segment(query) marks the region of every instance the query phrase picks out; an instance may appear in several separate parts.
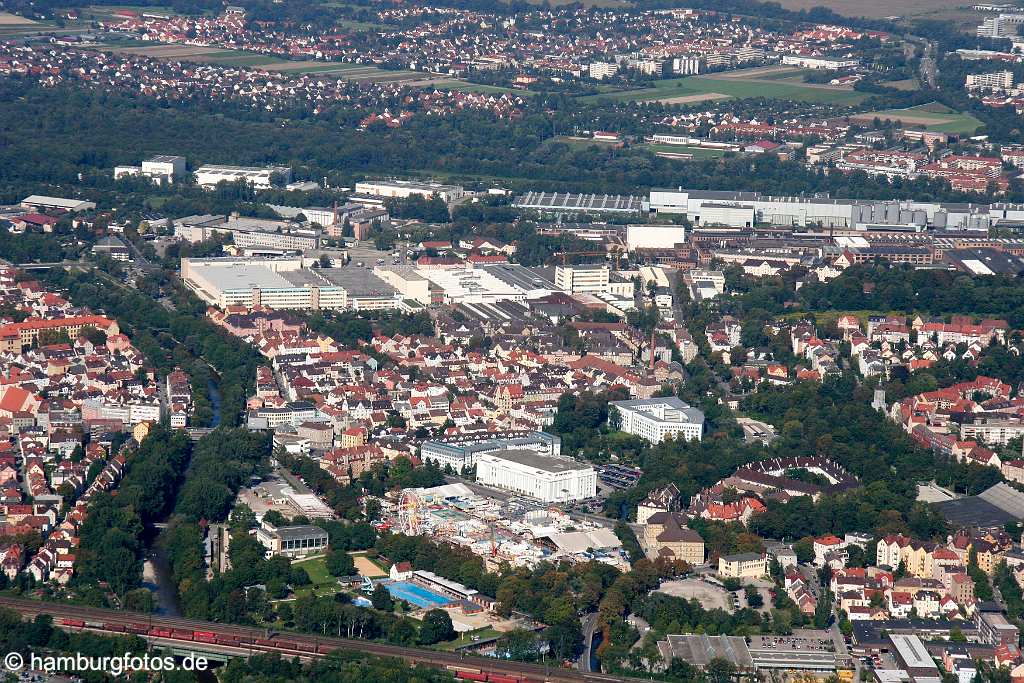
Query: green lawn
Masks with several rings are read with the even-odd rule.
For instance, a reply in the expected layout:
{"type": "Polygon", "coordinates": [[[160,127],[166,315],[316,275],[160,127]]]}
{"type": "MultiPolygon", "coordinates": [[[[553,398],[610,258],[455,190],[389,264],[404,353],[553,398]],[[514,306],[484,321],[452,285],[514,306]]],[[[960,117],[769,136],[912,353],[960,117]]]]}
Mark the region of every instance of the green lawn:
{"type": "Polygon", "coordinates": [[[815,87],[805,84],[766,79],[760,80],[751,80],[723,78],[719,74],[659,80],[649,88],[588,96],[592,99],[607,98],[621,100],[648,101],[715,93],[741,99],[759,97],[806,102],[820,102],[841,105],[855,104],[865,98],[864,94],[848,90],[815,87]]]}
{"type": "Polygon", "coordinates": [[[296,597],[314,594],[318,596],[334,595],[342,590],[336,579],[327,571],[324,557],[319,557],[312,559],[300,560],[293,563],[293,565],[304,569],[310,578],[312,584],[298,588],[294,592],[296,597]]]}
{"type": "Polygon", "coordinates": [[[983,123],[971,115],[953,110],[939,103],[931,103],[903,109],[896,109],[868,112],[857,117],[864,119],[872,119],[876,117],[882,120],[901,121],[906,128],[923,127],[928,130],[963,135],[972,135],[983,123]]]}

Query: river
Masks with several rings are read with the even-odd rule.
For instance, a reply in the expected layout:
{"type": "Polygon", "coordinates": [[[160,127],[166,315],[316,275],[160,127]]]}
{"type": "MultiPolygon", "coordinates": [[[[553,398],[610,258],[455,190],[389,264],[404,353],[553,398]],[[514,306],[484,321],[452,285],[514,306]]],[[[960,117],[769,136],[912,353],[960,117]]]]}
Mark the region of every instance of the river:
{"type": "MultiPolygon", "coordinates": [[[[144,564],[143,579],[144,586],[155,593],[158,614],[171,617],[181,617],[181,612],[177,592],[173,579],[169,559],[164,550],[157,541],[160,529],[153,527],[147,530],[145,537],[145,544],[148,549],[144,564]]],[[[208,383],[208,391],[212,412],[211,427],[218,427],[221,420],[221,395],[218,384],[211,379],[208,383]]],[[[166,518],[160,522],[167,522],[166,518]]]]}
{"type": "Polygon", "coordinates": [[[143,586],[154,592],[157,606],[156,613],[163,616],[174,617],[181,617],[181,611],[168,559],[164,550],[156,541],[160,530],[154,527],[146,531],[146,544],[149,549],[145,558],[143,574],[143,586]]]}
{"type": "Polygon", "coordinates": [[[211,379],[208,380],[208,392],[211,405],[212,413],[211,427],[217,428],[220,424],[221,418],[221,395],[218,384],[211,379]]]}

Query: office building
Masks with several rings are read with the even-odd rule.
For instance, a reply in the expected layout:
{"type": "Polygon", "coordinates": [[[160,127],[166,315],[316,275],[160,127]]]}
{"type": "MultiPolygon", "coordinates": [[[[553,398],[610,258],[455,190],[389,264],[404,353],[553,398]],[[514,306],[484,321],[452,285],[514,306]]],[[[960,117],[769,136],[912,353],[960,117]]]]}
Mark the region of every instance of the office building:
{"type": "Polygon", "coordinates": [[[739,579],[750,578],[759,578],[764,576],[768,573],[767,558],[765,554],[752,552],[723,556],[719,558],[718,574],[725,578],[735,578],[739,579]]]}
{"type": "Polygon", "coordinates": [[[562,265],[556,266],[554,284],[561,290],[572,293],[602,293],[608,291],[610,270],[607,265],[599,264],[585,264],[581,265],[568,266],[562,265]]]}
{"type": "Polygon", "coordinates": [[[442,468],[447,466],[458,472],[476,465],[480,457],[487,454],[505,450],[528,450],[544,456],[556,457],[560,456],[560,439],[556,436],[543,432],[535,431],[517,431],[501,433],[488,433],[481,435],[470,434],[443,440],[432,440],[424,442],[421,447],[420,458],[424,461],[430,461],[442,468]]]}
{"type": "Polygon", "coordinates": [[[280,166],[258,167],[251,167],[220,165],[206,165],[196,169],[195,174],[197,184],[208,189],[212,188],[222,181],[230,183],[242,180],[253,185],[257,189],[267,189],[275,185],[283,185],[292,181],[292,170],[288,167],[280,166]]]}
{"type": "Polygon", "coordinates": [[[448,204],[467,196],[464,188],[460,186],[435,183],[397,180],[389,181],[366,181],[355,183],[355,194],[386,198],[408,198],[414,196],[418,196],[428,199],[436,195],[448,204]]]}
{"type": "Polygon", "coordinates": [[[481,484],[498,488],[545,502],[567,502],[587,499],[596,495],[597,473],[591,465],[581,463],[571,459],[544,455],[532,450],[499,450],[480,456],[477,461],[477,481],[481,484]]]}
{"type": "MultiPolygon", "coordinates": [[[[659,443],[669,436],[689,440],[702,440],[704,415],[701,411],[688,405],[676,397],[614,401],[609,404],[617,412],[620,430],[646,439],[652,443],[659,443]]],[[[610,414],[609,421],[615,420],[614,414],[610,414]]]]}
{"type": "Polygon", "coordinates": [[[267,558],[279,555],[292,558],[324,553],[328,546],[328,533],[318,526],[304,525],[277,527],[265,523],[257,528],[256,538],[266,549],[267,558]]]}
{"type": "Polygon", "coordinates": [[[175,220],[175,236],[192,243],[196,243],[208,240],[215,235],[230,235],[234,246],[248,250],[263,249],[285,251],[299,251],[314,250],[320,248],[322,231],[310,225],[297,224],[286,221],[234,216],[195,215],[175,220]]]}

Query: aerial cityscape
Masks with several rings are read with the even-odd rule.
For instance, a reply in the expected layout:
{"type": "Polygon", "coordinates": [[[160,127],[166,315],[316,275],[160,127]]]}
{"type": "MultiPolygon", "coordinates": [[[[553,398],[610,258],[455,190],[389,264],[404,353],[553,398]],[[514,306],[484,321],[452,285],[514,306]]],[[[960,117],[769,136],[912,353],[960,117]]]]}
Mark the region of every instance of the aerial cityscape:
{"type": "Polygon", "coordinates": [[[580,0],[572,3],[518,0],[116,0],[0,0],[0,682],[132,681],[182,683],[572,683],[1024,683],[1024,1],[959,5],[930,0],[580,0]]]}

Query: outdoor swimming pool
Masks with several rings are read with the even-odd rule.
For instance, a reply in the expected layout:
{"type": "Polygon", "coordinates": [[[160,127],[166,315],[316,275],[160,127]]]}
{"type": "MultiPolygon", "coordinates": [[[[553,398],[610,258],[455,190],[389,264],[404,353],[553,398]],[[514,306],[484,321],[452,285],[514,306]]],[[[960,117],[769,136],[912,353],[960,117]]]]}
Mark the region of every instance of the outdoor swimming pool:
{"type": "Polygon", "coordinates": [[[394,599],[401,599],[422,608],[431,608],[442,607],[454,601],[450,599],[423,587],[404,581],[387,584],[386,588],[394,599]]]}

